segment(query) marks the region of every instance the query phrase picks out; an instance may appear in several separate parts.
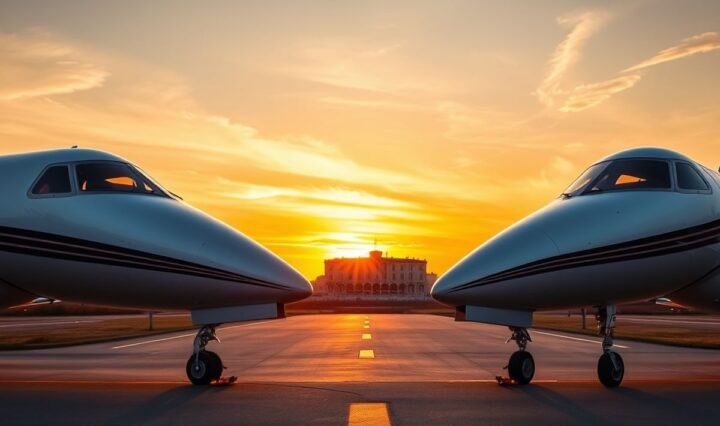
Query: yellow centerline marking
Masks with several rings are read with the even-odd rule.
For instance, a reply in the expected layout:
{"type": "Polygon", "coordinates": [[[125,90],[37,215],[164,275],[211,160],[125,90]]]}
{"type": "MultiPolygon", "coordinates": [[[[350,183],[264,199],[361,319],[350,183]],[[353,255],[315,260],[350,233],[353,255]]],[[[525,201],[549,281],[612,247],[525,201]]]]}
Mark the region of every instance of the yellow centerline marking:
{"type": "Polygon", "coordinates": [[[362,327],[365,329],[369,329],[370,327],[371,326],[367,324],[362,327]]]}
{"type": "Polygon", "coordinates": [[[352,403],[350,406],[348,418],[348,426],[374,425],[379,426],[391,426],[386,403],[352,403]]]}
{"type": "Polygon", "coordinates": [[[375,357],[374,350],[370,349],[364,349],[359,351],[359,358],[362,359],[374,359],[375,357]]]}
{"type": "Polygon", "coordinates": [[[363,333],[361,337],[362,340],[370,340],[372,339],[372,335],[369,333],[363,333]]]}

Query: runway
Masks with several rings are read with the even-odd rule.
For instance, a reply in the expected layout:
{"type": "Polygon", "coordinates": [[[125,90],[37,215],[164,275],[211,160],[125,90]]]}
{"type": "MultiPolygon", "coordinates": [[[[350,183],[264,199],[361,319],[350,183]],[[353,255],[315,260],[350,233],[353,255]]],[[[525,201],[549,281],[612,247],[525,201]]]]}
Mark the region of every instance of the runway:
{"type": "Polygon", "coordinates": [[[193,333],[178,333],[125,341],[47,350],[0,352],[0,405],[13,424],[36,424],[58,419],[75,424],[92,415],[93,423],[126,424],[130,421],[159,424],[211,421],[215,423],[315,424],[349,424],[354,404],[380,403],[390,424],[498,424],[527,421],[539,424],[585,423],[622,424],[653,421],[659,423],[713,423],[720,413],[716,400],[720,395],[720,351],[690,349],[622,341],[616,342],[627,366],[624,388],[610,391],[597,383],[595,368],[601,350],[599,339],[553,332],[531,331],[533,341],[529,346],[538,367],[532,386],[506,387],[495,385],[495,376],[505,374],[502,369],[515,346],[504,342],[510,334],[506,327],[455,322],[445,316],[374,314],[367,315],[313,315],[289,317],[283,320],[227,325],[218,331],[222,344],[211,343],[208,348],[220,354],[227,367],[226,374],[239,377],[233,386],[188,387],[183,367],[191,351],[193,333]]]}

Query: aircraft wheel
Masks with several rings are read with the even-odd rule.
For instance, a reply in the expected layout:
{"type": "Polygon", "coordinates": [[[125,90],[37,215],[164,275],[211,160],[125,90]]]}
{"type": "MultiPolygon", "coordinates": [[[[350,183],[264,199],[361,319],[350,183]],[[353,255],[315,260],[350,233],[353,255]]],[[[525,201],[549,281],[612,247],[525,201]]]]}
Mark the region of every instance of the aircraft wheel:
{"type": "Polygon", "coordinates": [[[209,358],[209,364],[211,367],[211,374],[212,380],[216,380],[220,378],[222,374],[223,370],[223,364],[221,358],[214,352],[209,351],[205,351],[205,352],[209,358]]]}
{"type": "Polygon", "coordinates": [[[198,356],[197,364],[195,361],[195,354],[191,355],[186,365],[186,372],[189,379],[194,385],[207,385],[219,378],[222,372],[222,363],[218,355],[212,352],[206,351],[201,351],[198,356]]]}
{"type": "Polygon", "coordinates": [[[522,385],[530,383],[534,375],[535,367],[534,359],[530,353],[526,351],[516,351],[511,355],[508,366],[508,373],[511,379],[522,385]]]}
{"type": "Polygon", "coordinates": [[[605,386],[609,388],[613,388],[620,385],[624,376],[624,364],[620,355],[614,352],[606,352],[599,358],[597,370],[600,382],[605,386]],[[617,369],[613,361],[611,357],[614,357],[617,365],[617,369]]]}

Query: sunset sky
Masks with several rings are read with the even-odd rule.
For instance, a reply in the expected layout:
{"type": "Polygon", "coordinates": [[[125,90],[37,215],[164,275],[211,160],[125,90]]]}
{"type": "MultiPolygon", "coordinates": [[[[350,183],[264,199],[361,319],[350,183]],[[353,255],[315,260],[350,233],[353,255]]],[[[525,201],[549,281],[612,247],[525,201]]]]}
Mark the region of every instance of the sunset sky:
{"type": "Polygon", "coordinates": [[[429,269],[441,274],[467,252],[507,226],[553,199],[590,163],[619,149],[649,145],[678,149],[714,169],[720,165],[720,2],[716,1],[353,1],[15,1],[0,0],[0,154],[77,145],[107,150],[128,158],[186,201],[223,220],[275,251],[311,279],[322,272],[324,257],[365,255],[377,238],[378,247],[392,255],[428,258],[429,269]]]}

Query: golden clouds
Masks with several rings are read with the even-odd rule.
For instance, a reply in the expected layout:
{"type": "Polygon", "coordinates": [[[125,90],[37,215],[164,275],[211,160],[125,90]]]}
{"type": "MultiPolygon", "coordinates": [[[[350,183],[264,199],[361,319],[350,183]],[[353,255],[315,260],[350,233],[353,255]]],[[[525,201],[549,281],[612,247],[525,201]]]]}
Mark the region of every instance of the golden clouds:
{"type": "Polygon", "coordinates": [[[559,111],[570,112],[581,111],[598,105],[609,98],[613,95],[633,87],[642,77],[637,74],[625,75],[601,82],[576,86],[565,100],[563,105],[559,111]]]}
{"type": "MultiPolygon", "coordinates": [[[[243,4],[245,25],[237,24],[238,14],[193,5],[214,19],[193,19],[198,13],[185,11],[193,29],[177,24],[184,7],[178,7],[160,21],[134,22],[130,10],[125,24],[99,10],[91,17],[77,16],[64,24],[61,12],[48,26],[69,38],[35,31],[0,35],[0,149],[3,153],[78,145],[113,151],[132,160],[185,199],[271,247],[311,278],[321,270],[323,256],[367,250],[375,238],[396,255],[428,257],[432,269],[441,272],[472,247],[556,196],[589,163],[616,150],[649,143],[685,150],[700,160],[714,162],[720,141],[717,113],[717,84],[708,63],[719,58],[710,52],[706,61],[688,61],[673,69],[673,86],[651,76],[655,65],[716,49],[717,35],[706,33],[708,22],[686,22],[670,31],[660,46],[661,33],[646,29],[618,7],[563,15],[562,5],[528,3],[519,8],[500,2],[462,2],[452,8],[442,4],[388,5],[368,15],[356,12],[365,2],[338,3],[328,15],[324,3],[309,20],[303,19],[309,4],[286,15],[259,2],[243,4]],[[687,34],[698,34],[663,50],[687,34]],[[216,24],[227,16],[228,25],[216,24]]],[[[658,18],[649,8],[645,23],[658,18]]],[[[48,3],[47,15],[60,6],[48,3]]]]}
{"type": "MultiPolygon", "coordinates": [[[[423,248],[415,241],[418,235],[432,236],[443,233],[428,224],[446,221],[448,206],[458,213],[466,205],[472,186],[460,176],[447,176],[447,180],[437,179],[433,169],[400,162],[393,168],[366,159],[350,157],[340,145],[306,135],[269,136],[252,126],[203,110],[192,96],[190,88],[174,74],[118,58],[104,58],[113,72],[113,84],[105,86],[87,78],[82,85],[69,78],[65,68],[46,67],[38,58],[71,58],[78,64],[94,64],[91,54],[85,54],[70,42],[46,35],[43,45],[36,48],[30,56],[39,62],[28,66],[34,73],[15,73],[15,79],[5,86],[6,93],[30,93],[32,87],[34,96],[15,96],[13,102],[0,102],[0,142],[4,153],[79,145],[115,152],[138,164],[171,190],[180,193],[187,201],[216,215],[265,244],[271,245],[311,277],[322,266],[321,259],[332,253],[345,253],[365,246],[375,237],[397,249],[404,247],[416,251],[400,253],[421,256],[423,248]],[[324,246],[322,242],[327,235],[344,236],[345,240],[324,246]],[[82,89],[88,92],[81,97],[71,97],[72,93],[82,89]],[[36,75],[46,79],[40,83],[36,75]]],[[[33,46],[34,41],[25,34],[11,36],[16,46],[33,46]]],[[[448,254],[447,264],[454,260],[448,254]]]]}
{"type": "Polygon", "coordinates": [[[679,44],[662,50],[652,57],[622,71],[624,72],[635,71],[666,62],[671,61],[695,54],[708,52],[720,48],[720,35],[715,32],[708,32],[683,39],[679,44]]]}
{"type": "Polygon", "coordinates": [[[85,60],[83,52],[54,40],[49,35],[37,32],[28,32],[20,34],[0,34],[0,99],[9,100],[72,93],[77,91],[86,90],[102,85],[109,73],[93,63],[85,60]]]}
{"type": "Polygon", "coordinates": [[[548,70],[540,85],[535,92],[541,102],[548,106],[553,106],[557,97],[563,94],[562,85],[564,77],[571,67],[577,63],[581,56],[583,47],[587,40],[606,22],[608,17],[605,12],[589,11],[584,13],[561,16],[557,20],[561,25],[571,27],[570,31],[562,42],[558,45],[548,61],[548,70]]]}
{"type": "Polygon", "coordinates": [[[614,95],[629,89],[636,85],[644,75],[636,72],[662,63],[675,60],[699,53],[705,53],[720,48],[720,35],[714,32],[708,32],[683,39],[679,44],[662,50],[652,57],[619,72],[620,76],[599,82],[577,85],[571,91],[563,88],[565,76],[572,66],[576,64],[581,56],[583,47],[587,40],[598,31],[607,19],[608,15],[601,12],[586,12],[580,14],[561,17],[557,21],[563,25],[570,25],[571,29],[565,38],[556,48],[548,62],[548,71],[535,93],[541,103],[549,107],[555,107],[559,100],[561,104],[557,109],[563,112],[578,112],[597,106],[614,95]]]}

